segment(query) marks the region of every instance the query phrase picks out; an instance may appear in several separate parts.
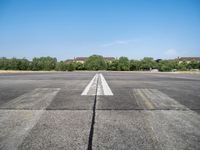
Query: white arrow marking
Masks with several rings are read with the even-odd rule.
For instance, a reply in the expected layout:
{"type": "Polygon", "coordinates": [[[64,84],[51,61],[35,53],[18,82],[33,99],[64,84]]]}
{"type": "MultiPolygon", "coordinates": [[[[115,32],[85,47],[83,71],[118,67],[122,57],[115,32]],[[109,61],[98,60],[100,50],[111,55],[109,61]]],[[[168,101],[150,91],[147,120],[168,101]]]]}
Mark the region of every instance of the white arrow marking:
{"type": "Polygon", "coordinates": [[[90,82],[86,87],[82,93],[81,95],[108,95],[112,96],[113,94],[105,79],[102,74],[96,74],[90,82]]]}

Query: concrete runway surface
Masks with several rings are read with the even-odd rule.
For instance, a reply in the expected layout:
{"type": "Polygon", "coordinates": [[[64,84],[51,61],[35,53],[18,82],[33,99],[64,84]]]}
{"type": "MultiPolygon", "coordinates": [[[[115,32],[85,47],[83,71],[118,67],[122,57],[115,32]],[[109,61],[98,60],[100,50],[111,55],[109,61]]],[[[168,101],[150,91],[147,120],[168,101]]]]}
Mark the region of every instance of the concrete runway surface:
{"type": "Polygon", "coordinates": [[[57,72],[0,74],[0,150],[36,150],[79,149],[97,150],[106,149],[114,149],[159,150],[190,150],[200,150],[200,75],[164,73],[115,72],[102,72],[57,72]]]}

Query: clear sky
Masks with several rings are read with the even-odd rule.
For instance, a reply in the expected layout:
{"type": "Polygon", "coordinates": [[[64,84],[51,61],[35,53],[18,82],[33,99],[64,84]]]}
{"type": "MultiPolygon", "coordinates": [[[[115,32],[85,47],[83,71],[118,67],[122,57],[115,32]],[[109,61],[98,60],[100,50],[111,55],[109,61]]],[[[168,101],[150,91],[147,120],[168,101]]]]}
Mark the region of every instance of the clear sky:
{"type": "Polygon", "coordinates": [[[25,57],[29,59],[41,56],[49,56],[56,57],[60,60],[81,56],[88,56],[92,54],[98,54],[106,56],[112,56],[117,57],[122,56],[126,56],[132,59],[139,59],[148,56],[156,58],[174,58],[178,56],[200,56],[200,0],[0,0],[0,57],[15,57],[20,58],[25,57]]]}

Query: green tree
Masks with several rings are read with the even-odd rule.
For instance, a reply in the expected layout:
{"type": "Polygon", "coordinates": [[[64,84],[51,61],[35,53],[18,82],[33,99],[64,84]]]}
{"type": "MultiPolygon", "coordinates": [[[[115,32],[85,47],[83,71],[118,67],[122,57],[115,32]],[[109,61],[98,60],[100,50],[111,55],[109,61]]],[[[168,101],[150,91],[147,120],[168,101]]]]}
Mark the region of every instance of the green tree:
{"type": "Polygon", "coordinates": [[[141,62],[138,60],[131,60],[130,63],[130,70],[132,71],[136,71],[140,70],[141,62]]]}
{"type": "Polygon", "coordinates": [[[60,71],[66,71],[67,69],[67,64],[65,62],[61,61],[56,63],[56,67],[55,70],[60,71]]]}
{"type": "Polygon", "coordinates": [[[177,68],[178,70],[185,71],[187,70],[187,62],[183,61],[184,62],[178,63],[177,68]]]}
{"type": "Polygon", "coordinates": [[[9,65],[9,69],[12,70],[18,70],[18,60],[15,58],[13,58],[8,61],[10,61],[9,65]]]}
{"type": "Polygon", "coordinates": [[[17,69],[20,70],[29,70],[30,68],[30,61],[24,58],[23,59],[19,59],[18,61],[18,65],[17,63],[18,66],[17,69]]]}
{"type": "Polygon", "coordinates": [[[75,69],[78,70],[85,70],[85,68],[84,63],[76,62],[73,64],[75,65],[75,69]]]}
{"type": "Polygon", "coordinates": [[[42,57],[38,58],[33,58],[32,63],[32,69],[35,70],[54,70],[56,66],[57,60],[56,58],[48,57],[42,57]]]}
{"type": "Polygon", "coordinates": [[[186,69],[199,69],[200,65],[199,67],[200,63],[200,62],[192,61],[189,63],[188,63],[186,67],[188,68],[186,69]]]}
{"type": "Polygon", "coordinates": [[[130,70],[130,63],[128,58],[126,57],[120,57],[119,59],[118,66],[119,70],[123,71],[127,71],[130,70]]]}
{"type": "Polygon", "coordinates": [[[103,57],[99,55],[93,55],[91,56],[86,60],[85,65],[86,69],[91,70],[103,70],[107,69],[106,63],[103,57]]]}
{"type": "Polygon", "coordinates": [[[177,66],[177,62],[176,61],[168,60],[162,60],[158,63],[158,67],[159,71],[172,71],[174,69],[178,69],[177,66]]]}
{"type": "Polygon", "coordinates": [[[0,59],[0,69],[3,70],[8,70],[9,68],[9,64],[10,62],[8,61],[10,60],[4,57],[3,57],[1,58],[0,59]]]}
{"type": "Polygon", "coordinates": [[[119,60],[116,59],[114,60],[113,61],[108,63],[107,65],[107,69],[110,70],[115,71],[119,70],[119,60]]]}
{"type": "Polygon", "coordinates": [[[157,65],[153,58],[149,57],[144,57],[141,61],[140,69],[145,70],[149,70],[158,68],[157,67],[157,65]]]}
{"type": "Polygon", "coordinates": [[[70,71],[74,71],[75,70],[75,66],[73,62],[72,62],[68,64],[67,70],[70,71]]]}

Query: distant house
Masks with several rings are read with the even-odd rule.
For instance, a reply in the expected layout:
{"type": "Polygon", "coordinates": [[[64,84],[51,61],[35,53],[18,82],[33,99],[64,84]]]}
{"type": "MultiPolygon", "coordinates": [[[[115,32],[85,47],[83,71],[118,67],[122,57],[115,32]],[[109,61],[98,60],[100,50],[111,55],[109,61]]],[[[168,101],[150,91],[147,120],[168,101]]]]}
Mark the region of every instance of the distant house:
{"type": "Polygon", "coordinates": [[[184,62],[189,63],[192,61],[199,62],[200,62],[200,57],[178,57],[176,60],[180,63],[184,62]]]}
{"type": "MultiPolygon", "coordinates": [[[[88,58],[89,57],[75,57],[74,60],[76,62],[84,63],[88,58]]],[[[104,57],[104,60],[110,62],[116,59],[113,57],[104,57]]]]}
{"type": "Polygon", "coordinates": [[[104,57],[105,61],[111,62],[116,59],[114,58],[116,57],[104,57]]]}
{"type": "Polygon", "coordinates": [[[66,63],[70,63],[73,62],[73,59],[68,59],[64,62],[66,63]]]}
{"type": "Polygon", "coordinates": [[[76,62],[84,63],[86,61],[88,57],[75,57],[74,60],[76,62]]]}

